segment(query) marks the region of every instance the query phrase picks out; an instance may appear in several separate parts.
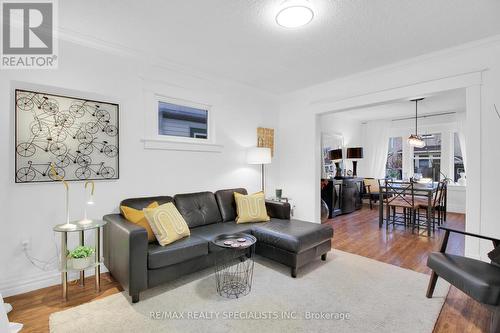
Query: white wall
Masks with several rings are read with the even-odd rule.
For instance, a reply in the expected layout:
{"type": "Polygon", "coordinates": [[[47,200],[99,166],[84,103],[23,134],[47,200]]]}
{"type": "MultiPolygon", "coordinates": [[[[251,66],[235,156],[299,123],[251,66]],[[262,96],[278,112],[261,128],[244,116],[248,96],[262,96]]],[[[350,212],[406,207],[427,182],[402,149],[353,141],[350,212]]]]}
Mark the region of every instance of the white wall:
{"type": "MultiPolygon", "coordinates": [[[[245,164],[245,148],[256,145],[256,128],[260,126],[276,128],[278,121],[278,104],[275,97],[245,86],[183,73],[156,66],[146,64],[137,59],[75,45],[68,42],[62,42],[60,46],[60,66],[58,70],[14,71],[3,71],[0,75],[0,159],[4,161],[0,165],[0,200],[2,212],[0,250],[0,292],[5,296],[57,283],[59,276],[56,270],[43,272],[32,266],[25,258],[21,250],[21,240],[31,240],[31,252],[36,258],[48,260],[56,254],[54,239],[59,246],[59,237],[52,232],[52,225],[64,222],[63,189],[62,184],[14,184],[14,118],[13,89],[20,86],[26,87],[49,86],[40,88],[47,91],[120,103],[120,180],[96,183],[96,206],[90,213],[91,217],[101,217],[105,214],[117,211],[120,200],[129,197],[179,193],[235,187],[247,187],[250,192],[260,190],[260,170],[258,166],[250,166],[245,164]],[[215,127],[217,143],[224,146],[221,153],[156,150],[145,150],[141,139],[148,135],[144,133],[144,113],[156,110],[146,110],[143,91],[146,85],[155,87],[163,95],[211,105],[216,113],[215,127]]],[[[84,194],[82,182],[70,184],[72,209],[71,219],[82,218],[84,194]]],[[[276,158],[268,168],[268,189],[274,189],[273,176],[278,170],[278,162],[276,158]]]]}
{"type": "Polygon", "coordinates": [[[460,213],[464,214],[466,211],[466,190],[467,192],[466,186],[454,185],[449,185],[447,188],[447,211],[450,212],[460,213]]]}
{"type": "Polygon", "coordinates": [[[344,141],[344,147],[355,147],[361,145],[361,122],[357,120],[349,119],[345,118],[340,115],[332,114],[327,114],[319,117],[318,121],[322,132],[329,133],[337,133],[342,134],[344,141]]]}
{"type": "MultiPolygon", "coordinates": [[[[483,70],[480,101],[481,107],[469,115],[472,119],[480,121],[480,146],[473,147],[475,152],[480,152],[480,174],[474,176],[481,181],[476,188],[480,192],[467,194],[481,199],[477,214],[473,216],[474,221],[467,221],[468,229],[474,232],[500,237],[500,228],[496,206],[500,198],[496,185],[491,179],[496,179],[500,160],[500,151],[497,147],[500,137],[500,121],[493,109],[493,102],[500,106],[500,37],[490,39],[443,51],[345,78],[318,85],[289,94],[281,96],[280,141],[282,148],[280,152],[280,181],[291,190],[290,196],[294,197],[296,204],[296,217],[309,220],[319,221],[319,189],[316,183],[319,178],[315,161],[318,157],[315,148],[318,140],[316,115],[322,112],[328,112],[331,105],[339,105],[350,99],[372,93],[383,98],[385,92],[392,89],[397,89],[401,92],[409,86],[419,83],[427,83],[432,81],[483,70]],[[300,130],[301,136],[296,134],[300,130]]],[[[466,246],[466,252],[470,255],[483,258],[486,251],[492,247],[489,243],[482,243],[481,248],[474,246],[466,246]]],[[[468,99],[468,105],[473,98],[472,89],[468,99]]]]}

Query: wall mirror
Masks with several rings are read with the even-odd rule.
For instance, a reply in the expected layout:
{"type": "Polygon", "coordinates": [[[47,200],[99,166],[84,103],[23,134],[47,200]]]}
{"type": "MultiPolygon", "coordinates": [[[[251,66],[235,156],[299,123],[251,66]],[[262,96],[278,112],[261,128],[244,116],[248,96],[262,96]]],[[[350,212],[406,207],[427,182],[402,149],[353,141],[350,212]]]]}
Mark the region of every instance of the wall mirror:
{"type": "Polygon", "coordinates": [[[344,138],[341,133],[329,132],[321,132],[321,149],[322,169],[321,176],[323,179],[330,178],[334,178],[336,171],[335,166],[330,159],[329,151],[337,149],[343,149],[344,145],[344,138]]]}

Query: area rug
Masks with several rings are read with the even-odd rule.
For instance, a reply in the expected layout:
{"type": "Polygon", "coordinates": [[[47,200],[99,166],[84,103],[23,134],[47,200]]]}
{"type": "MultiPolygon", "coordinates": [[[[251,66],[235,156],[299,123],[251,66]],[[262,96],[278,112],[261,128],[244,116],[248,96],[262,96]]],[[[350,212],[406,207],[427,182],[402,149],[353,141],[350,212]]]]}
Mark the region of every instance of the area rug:
{"type": "Polygon", "coordinates": [[[440,279],[433,298],[428,300],[425,296],[429,276],[352,254],[336,250],[330,253],[326,262],[318,260],[302,269],[296,279],[291,278],[289,270],[283,266],[260,257],[256,259],[253,284],[250,294],[238,299],[225,299],[216,294],[213,269],[206,270],[142,293],[140,302],[132,305],[126,293],[120,293],[73,308],[52,314],[50,318],[50,331],[54,333],[67,332],[216,332],[252,332],[256,333],[275,332],[432,332],[449,288],[448,284],[440,279]]]}

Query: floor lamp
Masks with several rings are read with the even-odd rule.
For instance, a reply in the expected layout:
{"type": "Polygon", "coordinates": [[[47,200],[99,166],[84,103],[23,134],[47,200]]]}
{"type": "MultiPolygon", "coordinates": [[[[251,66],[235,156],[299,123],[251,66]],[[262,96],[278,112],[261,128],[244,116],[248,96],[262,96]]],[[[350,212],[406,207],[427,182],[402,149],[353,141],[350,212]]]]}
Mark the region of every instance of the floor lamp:
{"type": "Polygon", "coordinates": [[[251,147],[247,152],[247,164],[261,164],[261,172],[262,190],[264,193],[265,187],[265,164],[271,164],[271,149],[263,147],[251,147]]]}

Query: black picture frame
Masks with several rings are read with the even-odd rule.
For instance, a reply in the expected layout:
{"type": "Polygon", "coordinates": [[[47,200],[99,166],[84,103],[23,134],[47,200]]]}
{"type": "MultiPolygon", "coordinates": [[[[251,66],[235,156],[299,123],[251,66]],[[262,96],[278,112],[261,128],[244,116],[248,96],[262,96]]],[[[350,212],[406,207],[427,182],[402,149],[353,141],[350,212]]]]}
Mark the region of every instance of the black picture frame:
{"type": "Polygon", "coordinates": [[[120,105],[116,103],[65,95],[18,88],[14,90],[14,117],[15,121],[14,142],[14,156],[15,166],[14,175],[15,183],[46,183],[60,181],[52,178],[48,171],[51,163],[55,166],[56,172],[69,166],[63,167],[67,162],[72,163],[75,170],[70,170],[70,176],[64,172],[64,181],[98,181],[107,180],[111,181],[120,179],[120,105]],[[19,111],[31,112],[33,116],[33,122],[20,125],[19,111]],[[21,141],[20,126],[31,126],[31,129],[23,128],[24,134],[30,130],[29,141],[21,141]],[[53,106],[54,101],[63,100],[71,106],[66,109],[53,106]],[[41,163],[34,163],[29,158],[37,154],[45,155],[45,158],[37,156],[41,163]],[[66,145],[66,149],[58,150],[62,146],[72,140],[71,149],[66,145]],[[78,148],[82,147],[88,147],[86,154],[75,148],[78,143],[78,148]],[[96,164],[92,158],[96,156],[101,156],[96,164]],[[88,117],[78,122],[76,120],[84,116],[88,117]],[[53,138],[53,133],[57,133],[58,140],[53,138]],[[107,165],[102,159],[110,160],[107,165]],[[31,97],[31,103],[26,101],[31,97]],[[67,141],[62,141],[63,135],[67,141]],[[23,142],[23,148],[18,147],[23,142]],[[96,155],[90,156],[96,150],[96,155]],[[81,104],[81,108],[74,107],[81,104]],[[19,108],[22,102],[23,109],[19,108]],[[114,116],[108,112],[114,112],[114,116]],[[88,128],[90,132],[83,129],[88,128]],[[18,153],[24,150],[23,154],[18,153]]]}

